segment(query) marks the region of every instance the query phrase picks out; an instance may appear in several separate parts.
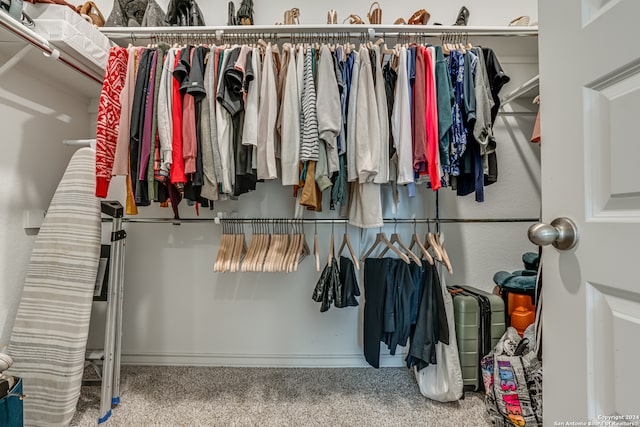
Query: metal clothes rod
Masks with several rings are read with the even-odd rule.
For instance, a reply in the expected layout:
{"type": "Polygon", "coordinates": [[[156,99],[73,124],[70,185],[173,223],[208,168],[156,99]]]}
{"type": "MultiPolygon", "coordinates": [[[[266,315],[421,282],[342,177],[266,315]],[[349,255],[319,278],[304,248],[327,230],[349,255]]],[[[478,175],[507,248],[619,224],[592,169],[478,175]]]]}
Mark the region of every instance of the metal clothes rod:
{"type": "MultiPolygon", "coordinates": [[[[122,220],[126,223],[152,223],[156,224],[165,223],[177,225],[184,223],[232,222],[246,224],[251,224],[255,221],[260,221],[271,224],[280,222],[291,223],[316,224],[335,224],[348,222],[348,220],[343,218],[329,219],[304,219],[284,218],[280,219],[276,218],[187,218],[178,220],[169,218],[135,218],[129,217],[122,220]]],[[[540,218],[473,218],[469,219],[463,218],[440,218],[439,220],[423,218],[412,219],[404,218],[384,218],[385,224],[419,224],[434,223],[438,222],[443,223],[530,223],[539,222],[540,218]]],[[[110,218],[103,218],[102,222],[111,222],[110,218]]]]}
{"type": "Polygon", "coordinates": [[[504,99],[501,102],[501,108],[507,105],[514,100],[519,98],[523,95],[539,87],[539,82],[540,76],[538,74],[523,84],[518,88],[517,88],[510,93],[506,95],[504,99]]]}

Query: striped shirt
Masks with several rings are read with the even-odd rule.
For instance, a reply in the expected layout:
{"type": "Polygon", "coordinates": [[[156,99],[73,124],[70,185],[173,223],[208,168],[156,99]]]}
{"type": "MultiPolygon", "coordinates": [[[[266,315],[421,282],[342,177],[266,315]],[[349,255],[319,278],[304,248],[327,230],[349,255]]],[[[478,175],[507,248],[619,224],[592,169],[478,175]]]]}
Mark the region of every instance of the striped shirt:
{"type": "Polygon", "coordinates": [[[308,48],[304,60],[303,90],[302,99],[302,121],[301,136],[300,161],[317,161],[319,158],[319,139],[316,106],[316,94],[313,76],[312,60],[313,52],[311,48],[308,48]]]}

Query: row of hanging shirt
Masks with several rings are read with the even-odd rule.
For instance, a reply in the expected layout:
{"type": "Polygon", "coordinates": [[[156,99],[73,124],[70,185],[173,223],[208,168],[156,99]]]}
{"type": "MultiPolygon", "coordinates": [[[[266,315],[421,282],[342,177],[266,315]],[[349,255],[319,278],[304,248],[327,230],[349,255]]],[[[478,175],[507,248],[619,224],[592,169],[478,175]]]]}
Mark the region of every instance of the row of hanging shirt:
{"type": "Polygon", "coordinates": [[[127,175],[127,214],[137,214],[137,207],[170,200],[176,216],[181,198],[209,207],[212,201],[234,198],[256,189],[256,181],[281,178],[282,185],[296,187],[297,205],[321,212],[323,194],[329,194],[332,209],[338,204],[348,210],[350,224],[361,227],[382,227],[381,185],[392,183],[397,204],[397,185],[406,185],[409,197],[415,197],[417,184],[425,183],[434,190],[448,185],[460,195],[475,193],[477,202],[484,201],[484,185],[496,182],[497,166],[492,128],[499,105],[498,92],[508,80],[494,52],[488,48],[449,49],[438,46],[397,45],[392,51],[380,43],[359,46],[284,44],[281,49],[269,43],[256,46],[135,47],[111,49],[100,101],[97,135],[97,196],[105,198],[112,175],[127,175]]]}

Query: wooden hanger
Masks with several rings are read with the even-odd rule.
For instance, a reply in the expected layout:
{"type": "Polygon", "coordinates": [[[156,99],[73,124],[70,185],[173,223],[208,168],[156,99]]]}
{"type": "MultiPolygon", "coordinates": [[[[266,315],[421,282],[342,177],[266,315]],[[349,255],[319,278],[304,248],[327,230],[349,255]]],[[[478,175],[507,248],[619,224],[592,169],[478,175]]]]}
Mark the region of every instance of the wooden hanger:
{"type": "Polygon", "coordinates": [[[245,256],[240,269],[241,272],[247,272],[249,264],[252,260],[256,249],[256,244],[257,238],[255,226],[255,222],[252,220],[252,232],[245,256]]]}
{"type": "Polygon", "coordinates": [[[297,235],[294,234],[290,223],[287,223],[288,229],[288,244],[285,250],[282,258],[281,269],[280,271],[288,273],[292,271],[293,259],[295,255],[295,251],[297,246],[297,235]]]}
{"type": "Polygon", "coordinates": [[[294,266],[294,271],[297,271],[298,266],[302,260],[311,254],[310,248],[309,248],[306,237],[306,233],[304,232],[304,228],[301,221],[300,225],[301,227],[300,236],[302,241],[301,244],[301,252],[297,262],[294,266]]]}
{"type": "Polygon", "coordinates": [[[343,237],[342,243],[338,251],[338,258],[342,255],[345,245],[347,247],[352,260],[354,264],[356,270],[360,270],[360,266],[358,258],[356,256],[351,244],[349,235],[347,231],[347,222],[345,222],[345,231],[343,237]]]}
{"type": "Polygon", "coordinates": [[[434,261],[432,257],[429,253],[427,249],[422,243],[416,229],[416,222],[414,222],[414,232],[412,238],[409,248],[411,251],[415,245],[417,245],[422,255],[427,261],[429,264],[433,265],[434,261]]]}
{"type": "Polygon", "coordinates": [[[402,252],[388,240],[385,234],[380,231],[376,236],[376,238],[374,242],[367,252],[362,256],[361,260],[363,261],[374,251],[377,246],[381,243],[390,248],[394,252],[398,255],[398,257],[408,264],[411,264],[408,256],[402,252]]]}
{"type": "Polygon", "coordinates": [[[268,223],[264,222],[262,226],[261,234],[259,236],[258,244],[254,260],[253,260],[250,271],[257,272],[263,271],[264,265],[265,260],[270,243],[271,235],[269,234],[268,223]]]}
{"type": "Polygon", "coordinates": [[[220,241],[220,245],[216,260],[214,264],[214,272],[225,272],[229,271],[231,258],[232,254],[234,248],[235,238],[230,232],[229,224],[223,221],[223,233],[220,241]]]}
{"type": "Polygon", "coordinates": [[[234,248],[230,264],[230,272],[239,272],[242,261],[246,253],[247,247],[244,233],[242,229],[242,223],[236,224],[237,228],[235,231],[236,233],[234,236],[234,248]]]}
{"type": "MultiPolygon", "coordinates": [[[[389,241],[392,245],[397,244],[403,252],[411,258],[416,264],[421,265],[421,259],[412,252],[409,247],[407,247],[401,239],[399,235],[396,231],[397,231],[397,221],[394,227],[394,232],[391,236],[389,241]]],[[[394,246],[388,246],[379,254],[378,258],[382,258],[386,254],[388,250],[394,246]]]]}
{"type": "Polygon", "coordinates": [[[444,247],[443,240],[440,234],[429,233],[428,236],[429,241],[434,249],[434,251],[436,254],[436,258],[444,264],[449,274],[453,274],[452,266],[446,250],[444,247]]]}

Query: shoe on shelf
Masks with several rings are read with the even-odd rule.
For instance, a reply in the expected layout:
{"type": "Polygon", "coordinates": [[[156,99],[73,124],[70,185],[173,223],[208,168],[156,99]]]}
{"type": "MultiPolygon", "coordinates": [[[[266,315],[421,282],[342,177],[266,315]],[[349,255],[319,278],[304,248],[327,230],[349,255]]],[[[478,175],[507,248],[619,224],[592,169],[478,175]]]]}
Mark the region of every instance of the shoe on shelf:
{"type": "Polygon", "coordinates": [[[421,9],[417,11],[409,18],[408,23],[410,25],[427,25],[428,22],[430,18],[430,14],[427,10],[423,9],[421,9]]]}
{"type": "Polygon", "coordinates": [[[298,8],[293,8],[285,11],[284,16],[284,25],[299,25],[299,21],[300,11],[298,8]]]}
{"type": "Polygon", "coordinates": [[[346,19],[342,22],[344,23],[348,21],[348,24],[365,24],[365,23],[358,14],[352,14],[345,18],[346,19]]]}
{"type": "Polygon", "coordinates": [[[529,26],[530,18],[529,16],[520,16],[510,21],[508,25],[511,26],[529,26]]]}
{"type": "Polygon", "coordinates": [[[102,14],[94,2],[89,1],[77,7],[77,12],[89,22],[98,27],[103,27],[105,23],[105,20],[102,14]]]}
{"type": "Polygon", "coordinates": [[[465,26],[467,25],[470,13],[468,9],[464,6],[462,6],[459,12],[456,20],[454,24],[456,26],[465,26]]]}
{"type": "Polygon", "coordinates": [[[376,1],[371,4],[369,12],[367,15],[370,24],[381,24],[382,22],[382,10],[379,3],[376,1]]]}
{"type": "Polygon", "coordinates": [[[330,9],[327,14],[327,24],[337,24],[337,14],[336,10],[332,9],[330,9]]]}
{"type": "Polygon", "coordinates": [[[227,24],[228,26],[232,26],[237,25],[235,9],[235,5],[233,1],[229,1],[228,4],[228,19],[227,24]]]}
{"type": "Polygon", "coordinates": [[[394,21],[394,25],[406,25],[406,20],[405,22],[404,18],[400,17],[394,21]]]}

